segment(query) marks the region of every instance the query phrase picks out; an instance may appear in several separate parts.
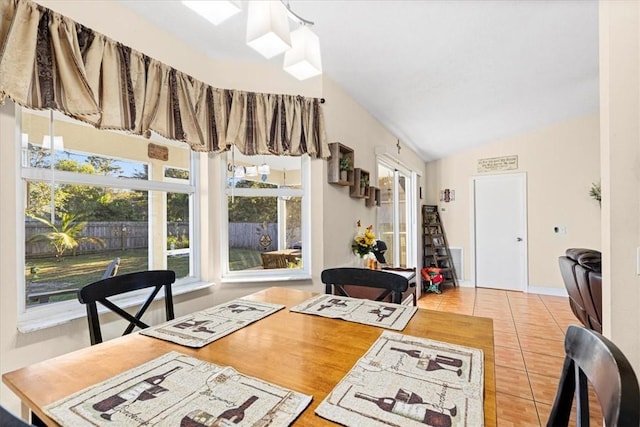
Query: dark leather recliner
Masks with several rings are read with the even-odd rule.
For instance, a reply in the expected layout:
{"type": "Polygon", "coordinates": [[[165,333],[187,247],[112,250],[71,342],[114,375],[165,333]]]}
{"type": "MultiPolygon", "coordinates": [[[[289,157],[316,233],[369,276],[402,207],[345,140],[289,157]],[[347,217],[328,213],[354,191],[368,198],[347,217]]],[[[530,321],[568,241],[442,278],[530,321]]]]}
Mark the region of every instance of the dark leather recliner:
{"type": "Polygon", "coordinates": [[[602,288],[601,265],[601,253],[595,250],[580,248],[571,248],[566,250],[566,256],[559,257],[559,264],[562,277],[569,295],[570,306],[574,314],[584,326],[600,333],[602,332],[602,288]]]}

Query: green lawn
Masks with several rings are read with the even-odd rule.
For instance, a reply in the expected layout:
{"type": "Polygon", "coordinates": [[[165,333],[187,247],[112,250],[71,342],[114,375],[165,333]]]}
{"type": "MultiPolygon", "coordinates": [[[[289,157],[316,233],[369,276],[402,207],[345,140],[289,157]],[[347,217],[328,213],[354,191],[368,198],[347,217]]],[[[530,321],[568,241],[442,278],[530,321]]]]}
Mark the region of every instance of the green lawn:
{"type": "Polygon", "coordinates": [[[262,268],[262,262],[259,250],[244,249],[236,248],[230,248],[229,257],[229,265],[230,271],[236,271],[255,268],[262,268]]]}
{"type": "MultiPolygon", "coordinates": [[[[54,257],[27,259],[25,274],[27,293],[53,290],[58,289],[76,289],[100,279],[108,265],[114,258],[119,257],[121,261],[118,274],[124,274],[148,269],[148,253],[146,249],[130,250],[66,256],[59,263],[54,257]]],[[[245,249],[230,249],[230,270],[235,271],[262,267],[260,251],[245,249]]],[[[169,258],[167,268],[176,272],[176,278],[186,277],[189,272],[189,256],[175,256],[169,258]]],[[[51,298],[50,302],[61,301],[75,298],[75,295],[63,295],[51,298]]]]}
{"type": "MultiPolygon", "coordinates": [[[[121,263],[117,274],[124,274],[148,269],[148,253],[146,249],[95,253],[86,255],[66,256],[59,263],[54,257],[31,259],[27,260],[25,272],[28,293],[33,289],[41,288],[45,284],[52,284],[47,288],[58,289],[66,289],[79,288],[84,285],[100,279],[108,265],[114,258],[119,257],[121,263]],[[37,273],[33,273],[33,267],[37,268],[37,273]]],[[[189,256],[184,256],[169,257],[167,268],[176,272],[178,278],[187,276],[189,272],[189,256]]],[[[74,294],[51,298],[51,302],[75,298],[74,294]]]]}

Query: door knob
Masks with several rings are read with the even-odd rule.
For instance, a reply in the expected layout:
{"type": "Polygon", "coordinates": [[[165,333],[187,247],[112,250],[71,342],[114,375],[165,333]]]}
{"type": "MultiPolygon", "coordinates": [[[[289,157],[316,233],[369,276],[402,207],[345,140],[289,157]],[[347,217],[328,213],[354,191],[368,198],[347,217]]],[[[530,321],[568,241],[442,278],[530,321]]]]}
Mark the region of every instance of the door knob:
{"type": "Polygon", "coordinates": [[[517,240],[519,242],[523,240],[521,237],[517,237],[516,241],[517,240]]]}

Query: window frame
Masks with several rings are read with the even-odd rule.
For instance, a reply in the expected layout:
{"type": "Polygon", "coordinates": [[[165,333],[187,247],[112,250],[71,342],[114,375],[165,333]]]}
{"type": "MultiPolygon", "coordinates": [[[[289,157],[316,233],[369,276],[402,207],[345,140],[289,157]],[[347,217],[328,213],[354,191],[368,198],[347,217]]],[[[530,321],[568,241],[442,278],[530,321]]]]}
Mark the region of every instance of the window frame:
{"type": "Polygon", "coordinates": [[[264,188],[260,189],[232,188],[227,187],[227,181],[228,175],[226,157],[221,155],[219,161],[220,180],[221,186],[220,213],[221,224],[220,241],[220,250],[221,282],[226,283],[245,283],[308,280],[312,278],[311,253],[311,197],[310,193],[311,173],[311,160],[308,155],[301,156],[300,172],[301,180],[301,188],[264,188]],[[228,198],[232,195],[236,197],[248,197],[252,196],[263,197],[301,197],[302,268],[270,269],[230,271],[229,266],[229,255],[228,198]]]}
{"type": "MultiPolygon", "coordinates": [[[[23,162],[22,131],[22,107],[15,104],[15,139],[17,172],[16,211],[16,234],[18,245],[17,249],[22,255],[18,257],[17,293],[18,317],[18,331],[26,333],[63,324],[75,319],[86,317],[86,308],[75,300],[70,300],[27,307],[26,302],[26,282],[24,272],[26,267],[25,250],[25,209],[28,197],[26,181],[35,181],[59,184],[73,184],[154,192],[161,192],[166,204],[166,194],[173,192],[188,194],[190,203],[190,250],[191,276],[177,279],[172,288],[174,296],[206,288],[214,284],[201,280],[201,270],[202,248],[199,234],[201,219],[199,214],[200,198],[200,185],[199,157],[201,153],[189,151],[190,166],[188,183],[178,183],[162,176],[157,180],[148,179],[122,178],[111,176],[86,174],[57,170],[52,172],[50,168],[33,168],[23,162]]],[[[123,307],[138,305],[146,299],[145,291],[141,291],[114,298],[123,307]]],[[[161,232],[166,243],[166,222],[161,232]]],[[[181,144],[165,140],[160,140],[165,144],[181,144]]],[[[165,264],[167,250],[163,244],[165,255],[165,264]]],[[[149,247],[149,259],[153,256],[149,247]]],[[[146,142],[140,139],[141,144],[146,142]]]]}
{"type": "MultiPolygon", "coordinates": [[[[394,260],[386,260],[394,265],[400,265],[400,243],[400,235],[405,233],[406,255],[406,267],[418,267],[417,244],[418,246],[417,232],[418,228],[416,215],[418,203],[416,191],[416,186],[418,181],[418,177],[417,173],[391,156],[385,155],[378,155],[376,161],[376,182],[379,182],[380,177],[378,175],[379,167],[382,166],[394,171],[393,176],[393,247],[397,248],[393,253],[394,260]],[[401,213],[399,195],[399,176],[401,173],[406,179],[405,198],[405,211],[401,213]],[[405,220],[406,232],[402,234],[399,228],[400,216],[405,220]]],[[[378,216],[376,227],[380,230],[379,218],[378,216]]]]}

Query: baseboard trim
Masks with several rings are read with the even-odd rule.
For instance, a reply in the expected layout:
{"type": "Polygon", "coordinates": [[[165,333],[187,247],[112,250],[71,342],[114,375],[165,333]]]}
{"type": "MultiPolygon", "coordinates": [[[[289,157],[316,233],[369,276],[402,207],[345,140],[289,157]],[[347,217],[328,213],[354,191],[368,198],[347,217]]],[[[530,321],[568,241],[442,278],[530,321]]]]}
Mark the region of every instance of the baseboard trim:
{"type": "Polygon", "coordinates": [[[526,291],[527,293],[531,293],[543,295],[558,296],[564,297],[568,297],[568,294],[566,290],[567,289],[554,287],[532,286],[528,286],[530,287],[526,291]]]}
{"type": "MultiPolygon", "coordinates": [[[[544,295],[555,296],[568,297],[567,289],[554,287],[536,286],[529,286],[525,292],[528,293],[544,295]]],[[[475,286],[473,282],[469,280],[465,281],[459,281],[458,284],[460,287],[469,288],[474,288],[475,286]]]]}

